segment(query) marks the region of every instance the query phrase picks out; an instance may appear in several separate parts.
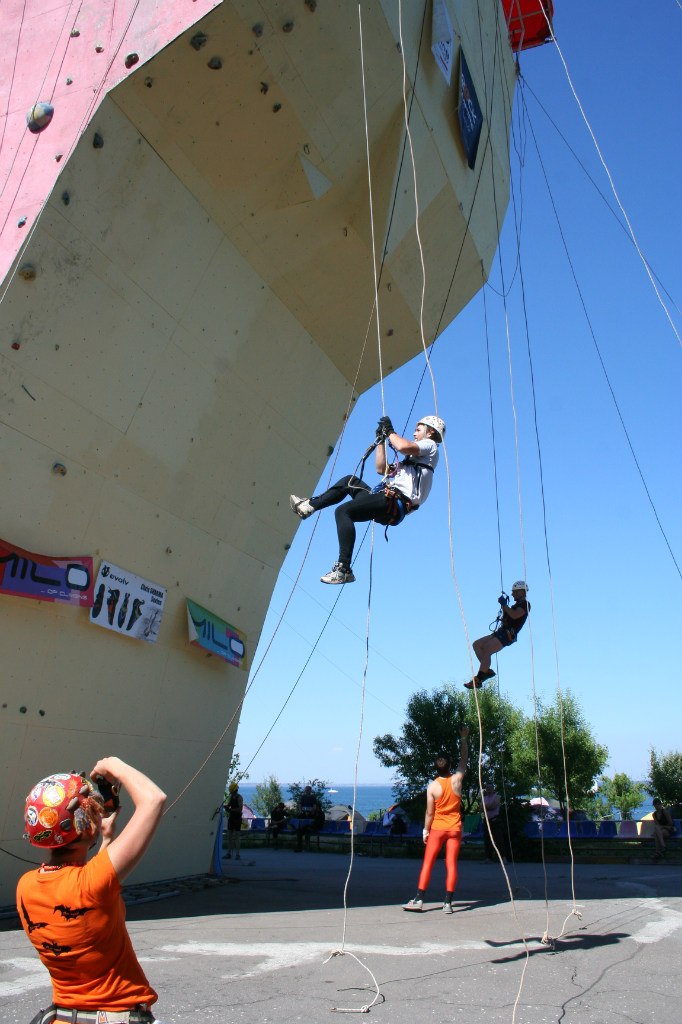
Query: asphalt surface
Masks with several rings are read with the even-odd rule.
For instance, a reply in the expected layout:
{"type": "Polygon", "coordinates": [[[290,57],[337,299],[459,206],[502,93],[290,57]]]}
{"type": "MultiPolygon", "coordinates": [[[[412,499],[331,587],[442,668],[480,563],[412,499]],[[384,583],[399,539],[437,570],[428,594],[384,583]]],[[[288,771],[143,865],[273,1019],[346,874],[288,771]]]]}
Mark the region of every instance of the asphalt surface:
{"type": "MultiPolygon", "coordinates": [[[[262,849],[244,852],[242,862],[225,861],[225,879],[207,888],[189,888],[174,897],[128,906],[129,931],[146,973],[160,995],[154,1011],[165,1024],[193,1021],[245,1024],[334,1021],[340,1010],[370,1006],[367,1017],[392,1024],[419,1022],[545,1024],[649,1024],[682,1019],[682,867],[664,865],[575,865],[575,915],[569,864],[523,864],[507,866],[515,900],[511,902],[501,866],[473,861],[461,862],[454,915],[443,914],[444,865],[438,861],[423,914],[405,913],[400,905],[414,895],[420,862],[414,859],[356,857],[347,891],[347,915],[342,908],[348,855],[262,849]]],[[[4,921],[0,933],[0,1019],[3,1024],[28,1024],[35,1011],[51,1002],[46,973],[17,923],[4,921]]]]}

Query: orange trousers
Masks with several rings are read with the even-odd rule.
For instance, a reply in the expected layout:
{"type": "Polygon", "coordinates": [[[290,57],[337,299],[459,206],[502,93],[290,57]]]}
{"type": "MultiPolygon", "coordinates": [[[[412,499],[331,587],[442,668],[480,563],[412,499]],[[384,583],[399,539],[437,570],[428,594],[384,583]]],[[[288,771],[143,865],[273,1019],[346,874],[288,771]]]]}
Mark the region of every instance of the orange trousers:
{"type": "Polygon", "coordinates": [[[443,844],[446,844],[446,891],[451,893],[455,890],[457,878],[457,862],[462,836],[461,828],[456,830],[441,830],[431,829],[426,844],[424,859],[418,882],[418,889],[425,891],[428,887],[435,862],[443,844]]]}

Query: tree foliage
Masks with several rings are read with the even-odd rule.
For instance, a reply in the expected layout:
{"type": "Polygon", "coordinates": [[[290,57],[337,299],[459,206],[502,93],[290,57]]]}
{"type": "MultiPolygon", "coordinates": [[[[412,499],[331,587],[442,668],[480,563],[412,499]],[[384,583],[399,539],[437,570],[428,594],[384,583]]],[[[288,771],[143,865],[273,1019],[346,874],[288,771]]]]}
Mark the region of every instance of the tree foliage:
{"type": "Polygon", "coordinates": [[[552,704],[544,706],[538,699],[536,720],[526,720],[520,734],[523,744],[522,749],[515,751],[517,763],[534,764],[536,774],[538,758],[542,786],[558,800],[562,814],[566,815],[566,806],[569,799],[572,806],[577,807],[589,799],[595,780],[603,770],[608,759],[608,749],[597,743],[574,697],[568,692],[562,697],[558,693],[552,704]]]}
{"type": "Polygon", "coordinates": [[[610,807],[615,808],[620,812],[622,820],[631,820],[633,811],[643,803],[646,794],[643,785],[633,780],[625,773],[617,773],[611,778],[602,775],[599,781],[599,794],[610,807]]]}
{"type": "MultiPolygon", "coordinates": [[[[479,731],[475,696],[449,684],[430,693],[423,689],[413,694],[408,703],[402,733],[374,737],[374,753],[381,764],[395,770],[394,793],[403,804],[423,796],[426,785],[433,777],[433,764],[438,754],[449,753],[454,767],[459,759],[458,741],[460,725],[469,724],[469,763],[463,786],[462,801],[464,814],[470,812],[480,801],[479,769],[479,731]]],[[[608,755],[607,749],[596,742],[573,697],[568,693],[560,704],[559,697],[549,706],[538,705],[537,726],[541,787],[544,793],[555,797],[566,812],[566,792],[562,746],[562,712],[569,794],[572,806],[577,807],[589,800],[595,779],[603,771],[608,755]]],[[[536,754],[536,725],[508,700],[497,693],[493,686],[477,692],[482,725],[483,747],[481,761],[481,783],[492,782],[507,802],[531,793],[538,783],[538,760],[536,754]]]]}
{"type": "Polygon", "coordinates": [[[652,748],[650,752],[650,774],[644,785],[650,795],[659,797],[664,805],[682,805],[682,751],[671,751],[659,754],[652,748]]]}
{"type": "Polygon", "coordinates": [[[260,816],[265,817],[269,816],[272,810],[279,802],[283,801],[283,797],[280,783],[274,775],[270,775],[257,785],[251,802],[253,810],[260,816]]]}
{"type": "MultiPolygon", "coordinates": [[[[466,814],[478,803],[480,792],[478,773],[479,734],[474,695],[448,685],[429,693],[425,689],[412,695],[407,705],[405,722],[400,735],[387,734],[374,738],[374,753],[380,763],[395,770],[394,793],[403,804],[423,794],[424,789],[433,776],[433,765],[438,754],[449,754],[454,767],[459,761],[459,730],[464,723],[470,726],[468,770],[463,783],[463,809],[466,814]]],[[[523,714],[490,688],[478,693],[484,740],[481,768],[483,784],[491,780],[508,797],[528,789],[534,777],[525,764],[512,765],[513,749],[510,739],[523,725],[523,714]]]]}
{"type": "Polygon", "coordinates": [[[249,778],[248,773],[240,769],[240,754],[234,751],[228,768],[227,775],[227,779],[225,787],[225,797],[227,800],[229,793],[229,783],[234,782],[239,783],[249,778]]]}
{"type": "Polygon", "coordinates": [[[289,784],[288,791],[297,811],[300,811],[300,801],[301,795],[306,786],[310,786],[317,801],[325,812],[332,806],[332,802],[327,793],[328,783],[324,780],[314,778],[289,784]]]}

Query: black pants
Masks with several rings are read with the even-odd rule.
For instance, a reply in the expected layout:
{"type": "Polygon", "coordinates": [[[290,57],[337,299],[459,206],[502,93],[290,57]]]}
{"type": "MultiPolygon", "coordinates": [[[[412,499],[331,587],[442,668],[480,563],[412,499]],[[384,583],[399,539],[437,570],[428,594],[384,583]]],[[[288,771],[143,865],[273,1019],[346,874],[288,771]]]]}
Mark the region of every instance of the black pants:
{"type": "MultiPolygon", "coordinates": [[[[490,827],[492,835],[502,857],[508,857],[507,827],[503,809],[494,819],[490,820],[490,827]]],[[[484,828],[483,833],[485,852],[487,858],[493,860],[497,860],[497,855],[492,844],[485,822],[483,822],[484,828]]]]}
{"type": "Polygon", "coordinates": [[[356,536],[355,523],[373,521],[383,525],[387,525],[389,502],[384,492],[372,493],[368,485],[352,476],[347,476],[340,479],[321,495],[310,499],[312,506],[316,511],[338,504],[335,514],[339,544],[339,554],[338,561],[349,569],[351,563],[356,536]],[[351,497],[351,501],[340,504],[347,497],[351,497]]]}

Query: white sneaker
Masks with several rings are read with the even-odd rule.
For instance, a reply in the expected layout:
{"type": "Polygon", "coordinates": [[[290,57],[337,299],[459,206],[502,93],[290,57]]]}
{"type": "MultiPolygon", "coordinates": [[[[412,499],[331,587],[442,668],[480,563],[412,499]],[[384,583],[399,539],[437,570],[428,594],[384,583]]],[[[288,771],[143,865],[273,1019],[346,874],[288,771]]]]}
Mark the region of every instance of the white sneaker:
{"type": "Polygon", "coordinates": [[[310,500],[306,498],[302,499],[297,496],[292,494],[289,499],[290,509],[303,520],[304,520],[313,514],[315,510],[311,504],[310,500]]]}
{"type": "Polygon", "coordinates": [[[454,909],[451,903],[444,901],[442,909],[443,913],[448,914],[454,914],[454,909]]]}
{"type": "Polygon", "coordinates": [[[327,584],[343,584],[355,582],[356,578],[350,569],[337,562],[333,566],[330,572],[320,578],[320,581],[327,584]]]}
{"type": "Polygon", "coordinates": [[[403,905],[403,910],[407,911],[418,912],[422,912],[423,908],[423,901],[419,898],[415,897],[403,905]]]}

